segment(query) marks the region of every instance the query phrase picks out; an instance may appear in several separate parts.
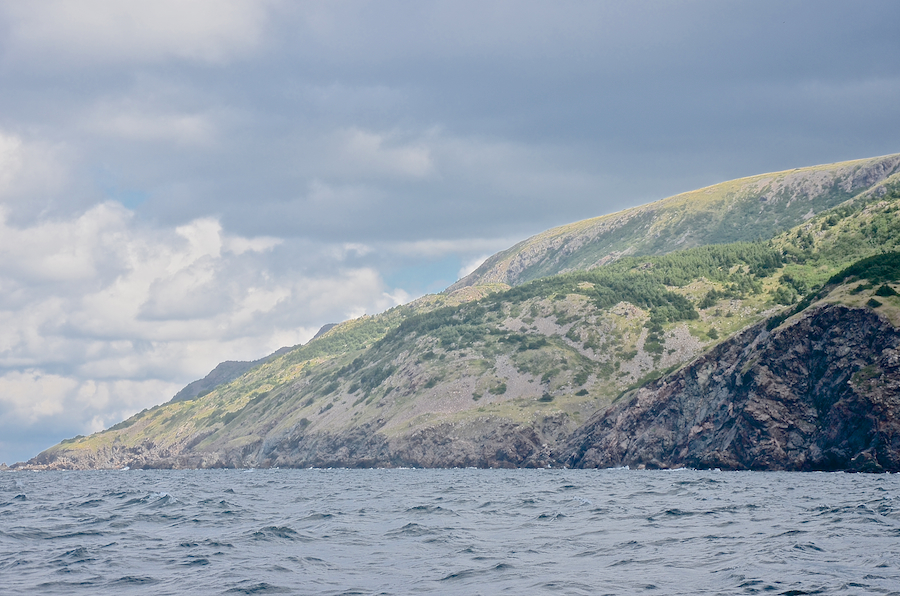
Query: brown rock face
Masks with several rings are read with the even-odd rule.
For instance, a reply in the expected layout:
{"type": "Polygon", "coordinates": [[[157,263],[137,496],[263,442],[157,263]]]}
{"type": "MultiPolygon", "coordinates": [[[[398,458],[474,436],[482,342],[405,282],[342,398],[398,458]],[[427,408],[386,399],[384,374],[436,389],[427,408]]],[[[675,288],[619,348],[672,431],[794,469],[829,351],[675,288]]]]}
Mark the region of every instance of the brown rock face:
{"type": "Polygon", "coordinates": [[[515,424],[509,421],[487,419],[464,424],[444,423],[400,436],[388,437],[377,432],[377,426],[367,425],[339,434],[318,433],[293,437],[286,436],[266,441],[257,457],[260,465],[287,467],[478,467],[482,468],[541,467],[556,464],[551,446],[561,444],[566,438],[566,426],[561,417],[547,417],[542,424],[533,426],[515,424]]]}
{"type": "Polygon", "coordinates": [[[567,464],[576,467],[681,467],[765,470],[815,470],[900,471],[900,331],[871,310],[829,305],[808,310],[800,318],[768,333],[762,324],[749,329],[679,371],[631,393],[613,407],[598,414],[575,433],[569,442],[567,464]]]}
{"type": "Polygon", "coordinates": [[[124,467],[150,469],[236,468],[249,467],[337,467],[358,468],[381,467],[473,467],[486,468],[543,467],[557,465],[555,447],[565,442],[571,429],[562,415],[546,417],[531,426],[489,418],[465,424],[444,423],[402,435],[389,437],[379,432],[380,425],[376,423],[358,426],[340,433],[305,433],[301,427],[226,451],[194,451],[190,442],[171,447],[160,448],[149,440],[135,447],[116,446],[110,449],[38,456],[29,462],[29,468],[50,470],[71,469],[112,469],[124,467]]]}

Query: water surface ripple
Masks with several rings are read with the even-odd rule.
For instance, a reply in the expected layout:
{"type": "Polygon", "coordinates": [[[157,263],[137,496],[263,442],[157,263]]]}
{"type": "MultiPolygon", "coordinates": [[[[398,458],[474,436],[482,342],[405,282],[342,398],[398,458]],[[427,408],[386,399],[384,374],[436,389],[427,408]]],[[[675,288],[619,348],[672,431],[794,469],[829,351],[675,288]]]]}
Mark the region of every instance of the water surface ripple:
{"type": "Polygon", "coordinates": [[[599,470],[247,470],[0,473],[0,594],[284,594],[347,595],[432,594],[900,594],[900,475],[885,475],[599,470]]]}

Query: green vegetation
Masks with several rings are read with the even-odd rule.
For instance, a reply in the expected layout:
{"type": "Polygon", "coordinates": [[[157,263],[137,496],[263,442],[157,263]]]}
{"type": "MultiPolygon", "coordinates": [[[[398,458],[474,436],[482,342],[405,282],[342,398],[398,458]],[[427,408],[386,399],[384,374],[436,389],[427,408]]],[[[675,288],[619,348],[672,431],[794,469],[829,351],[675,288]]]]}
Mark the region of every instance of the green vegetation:
{"type": "Polygon", "coordinates": [[[507,392],[507,387],[505,383],[501,383],[495,387],[489,388],[489,392],[494,395],[502,395],[507,392]]]}
{"type": "MultiPolygon", "coordinates": [[[[882,157],[767,174],[726,182],[620,212],[555,228],[528,239],[488,260],[470,276],[452,287],[478,284],[483,278],[504,279],[513,285],[571,270],[582,270],[611,262],[624,254],[641,255],[658,255],[696,246],[767,239],[837,206],[846,206],[851,199],[875,199],[879,195],[873,189],[895,183],[898,165],[894,156],[882,157]]],[[[817,220],[816,231],[826,231],[838,224],[846,212],[834,211],[829,219],[817,220]]],[[[891,237],[891,231],[878,228],[879,238],[891,237]]],[[[804,230],[804,242],[809,243],[811,230],[804,230]]]]}
{"type": "MultiPolygon", "coordinates": [[[[846,268],[828,280],[828,285],[835,285],[851,278],[868,280],[874,284],[900,279],[900,252],[888,252],[863,259],[846,268]]],[[[889,296],[897,294],[888,286],[884,285],[875,293],[880,296],[889,296]]]]}
{"type": "MultiPolygon", "coordinates": [[[[887,185],[882,196],[860,196],[767,239],[695,246],[671,253],[623,256],[601,267],[545,277],[517,285],[470,288],[422,299],[380,314],[342,323],[305,345],[255,367],[237,379],[189,401],[161,406],[141,413],[99,434],[65,442],[59,449],[93,449],[114,443],[128,447],[151,441],[157,445],[179,445],[191,436],[196,449],[211,452],[237,448],[251,452],[268,437],[302,433],[339,432],[372,422],[385,434],[409,433],[433,424],[490,418],[531,425],[553,412],[574,418],[588,416],[629,391],[678,368],[714,344],[766,317],[770,328],[842,288],[839,298],[879,309],[880,314],[900,311],[900,300],[891,284],[900,278],[900,206],[900,190],[887,185]]],[[[688,236],[711,238],[752,213],[744,208],[737,220],[702,210],[685,214],[678,222],[707,222],[688,236]]],[[[610,233],[627,250],[630,235],[655,220],[639,215],[610,233]]],[[[810,204],[797,201],[777,212],[794,217],[810,204]]],[[[661,251],[670,239],[644,245],[645,250],[661,251]]],[[[755,234],[772,223],[764,218],[758,229],[751,226],[746,234],[755,234]]],[[[844,196],[838,187],[819,206],[844,196]]]]}
{"type": "Polygon", "coordinates": [[[884,284],[876,290],[874,294],[881,297],[898,296],[898,294],[893,288],[886,284],[884,284]]]}

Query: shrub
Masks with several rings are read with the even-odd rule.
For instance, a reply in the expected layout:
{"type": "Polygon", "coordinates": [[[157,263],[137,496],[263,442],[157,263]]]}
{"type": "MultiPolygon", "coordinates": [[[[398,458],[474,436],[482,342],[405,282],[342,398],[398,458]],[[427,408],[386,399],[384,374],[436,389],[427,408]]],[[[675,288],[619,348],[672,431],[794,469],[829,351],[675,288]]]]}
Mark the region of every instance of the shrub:
{"type": "Polygon", "coordinates": [[[784,286],[779,286],[772,295],[773,303],[784,305],[790,305],[796,302],[796,296],[790,289],[784,286]]]}
{"type": "Polygon", "coordinates": [[[494,395],[500,395],[504,394],[507,390],[507,386],[505,383],[501,383],[497,386],[489,389],[489,392],[494,395]]]}

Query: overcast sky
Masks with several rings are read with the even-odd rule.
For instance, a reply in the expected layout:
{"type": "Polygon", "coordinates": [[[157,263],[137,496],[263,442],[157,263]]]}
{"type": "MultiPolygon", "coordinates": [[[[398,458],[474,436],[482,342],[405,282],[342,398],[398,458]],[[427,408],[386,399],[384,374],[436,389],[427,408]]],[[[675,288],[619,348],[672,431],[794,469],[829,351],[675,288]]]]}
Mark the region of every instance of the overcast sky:
{"type": "Polygon", "coordinates": [[[900,1],[491,2],[330,2],[184,0],[0,0],[0,461],[24,460],[66,437],[101,430],[142,409],[168,400],[180,388],[226,359],[256,359],[284,345],[306,342],[322,324],[376,312],[428,292],[440,291],[491,254],[548,227],[603,214],[738,176],[900,152],[900,1]]]}

